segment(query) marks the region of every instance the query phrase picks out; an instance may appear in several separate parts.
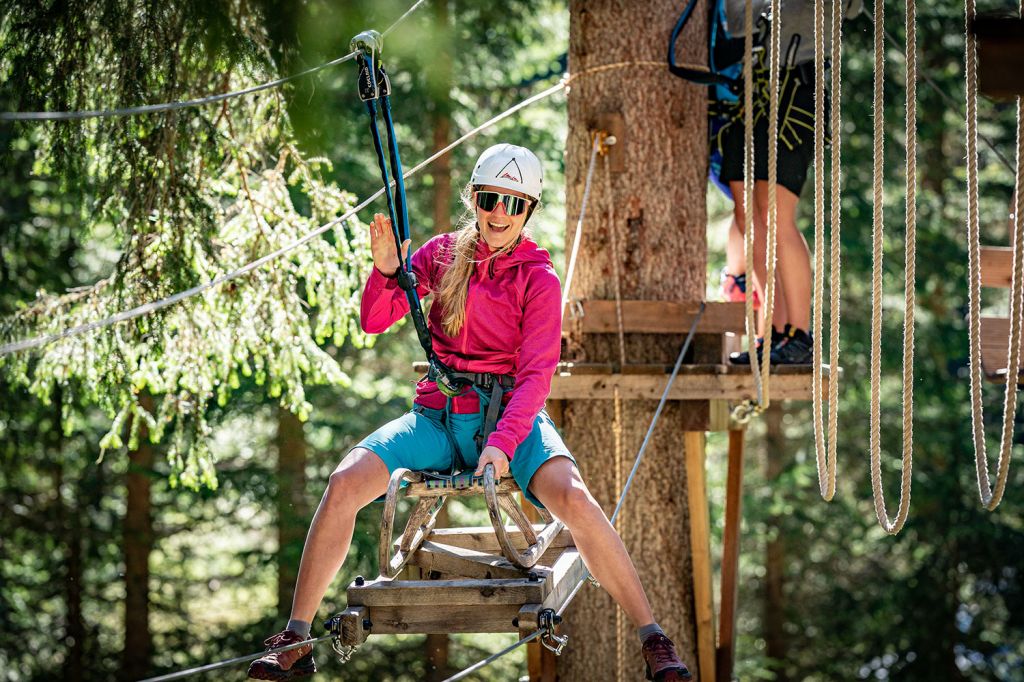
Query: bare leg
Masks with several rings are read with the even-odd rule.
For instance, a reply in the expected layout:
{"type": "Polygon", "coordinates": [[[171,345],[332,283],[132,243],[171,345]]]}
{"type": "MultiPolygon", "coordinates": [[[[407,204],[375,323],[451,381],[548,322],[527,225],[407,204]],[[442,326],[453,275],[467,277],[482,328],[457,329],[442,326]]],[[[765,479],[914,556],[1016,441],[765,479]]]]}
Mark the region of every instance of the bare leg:
{"type": "Polygon", "coordinates": [[[778,222],[778,273],[786,305],[787,320],[792,326],[807,332],[810,328],[810,317],[812,278],[812,271],[808,246],[796,223],[796,213],[800,197],[779,184],[777,188],[778,222]]]}
{"type": "Polygon", "coordinates": [[[290,618],[312,622],[327,590],[345,559],[350,546],[356,515],[359,510],[386,492],[389,479],[387,467],[379,457],[371,451],[363,448],[354,448],[343,460],[331,475],[327,488],[312,521],[303,550],[290,618]]]}
{"type": "MultiPolygon", "coordinates": [[[[754,206],[754,272],[752,277],[748,276],[748,291],[756,290],[762,303],[758,316],[758,332],[760,336],[765,336],[764,304],[766,300],[764,282],[767,272],[766,256],[767,248],[767,184],[760,181],[755,184],[754,206]]],[[[775,296],[773,308],[773,327],[781,332],[789,321],[786,292],[782,286],[781,268],[777,266],[775,296]]],[[[740,201],[735,204],[734,213],[734,224],[741,237],[745,226],[745,215],[742,202],[743,182],[731,182],[730,187],[734,197],[739,197],[740,201]]]]}
{"type": "Polygon", "coordinates": [[[552,514],[561,519],[569,530],[584,561],[591,572],[637,627],[654,623],[653,613],[634,566],[619,536],[586,486],[573,462],[565,457],[555,457],[546,462],[537,470],[530,485],[530,490],[552,514]]]}
{"type": "Polygon", "coordinates": [[[746,265],[742,222],[743,218],[742,207],[738,205],[734,212],[732,222],[729,229],[726,252],[726,272],[735,275],[740,275],[746,273],[746,265]]]}

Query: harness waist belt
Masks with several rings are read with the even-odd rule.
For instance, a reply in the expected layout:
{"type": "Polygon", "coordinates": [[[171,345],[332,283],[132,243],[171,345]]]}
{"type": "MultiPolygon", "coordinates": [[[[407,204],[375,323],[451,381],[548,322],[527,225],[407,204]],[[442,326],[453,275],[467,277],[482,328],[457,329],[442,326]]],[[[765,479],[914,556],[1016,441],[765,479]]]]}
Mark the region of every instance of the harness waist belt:
{"type": "MultiPolygon", "coordinates": [[[[514,375],[504,374],[463,372],[451,371],[447,373],[451,379],[466,381],[479,387],[485,389],[490,389],[493,385],[495,381],[503,388],[509,389],[514,386],[514,375]]],[[[427,380],[436,381],[437,375],[432,367],[427,374],[427,380]]]]}

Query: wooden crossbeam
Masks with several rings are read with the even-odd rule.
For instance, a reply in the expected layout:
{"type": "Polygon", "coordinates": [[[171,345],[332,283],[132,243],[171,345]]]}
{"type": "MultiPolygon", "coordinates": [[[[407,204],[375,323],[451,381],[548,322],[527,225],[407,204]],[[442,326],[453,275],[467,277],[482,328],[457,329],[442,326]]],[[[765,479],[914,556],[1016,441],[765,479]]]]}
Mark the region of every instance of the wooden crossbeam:
{"type": "MultiPolygon", "coordinates": [[[[1005,383],[1008,365],[1008,354],[1010,323],[1009,318],[982,316],[980,320],[981,328],[981,356],[982,370],[988,380],[999,383],[1005,383]]],[[[1024,372],[1021,377],[1018,383],[1024,383],[1024,372]]],[[[1024,365],[1024,352],[1021,356],[1024,365]]]]}
{"type": "Polygon", "coordinates": [[[474,550],[447,546],[431,542],[425,542],[410,559],[409,563],[425,570],[479,579],[503,578],[508,579],[523,578],[527,572],[515,566],[503,557],[474,550]]]}
{"type": "Polygon", "coordinates": [[[367,580],[361,587],[351,583],[347,591],[349,606],[382,607],[419,606],[431,606],[436,609],[440,606],[473,606],[516,605],[517,610],[523,603],[540,603],[551,590],[544,580],[533,582],[525,578],[507,579],[395,580],[367,580]]]}
{"type": "Polygon", "coordinates": [[[521,607],[515,604],[495,604],[485,608],[435,603],[425,606],[374,607],[371,611],[372,634],[420,634],[518,632],[519,628],[514,622],[521,607]]]}
{"type": "MultiPolygon", "coordinates": [[[[488,528],[462,527],[435,529],[428,538],[430,541],[456,547],[460,547],[486,553],[493,553],[500,552],[500,547],[492,530],[488,528]]],[[[552,541],[551,548],[564,548],[573,545],[572,537],[567,529],[563,529],[552,541]]],[[[517,547],[522,549],[527,546],[520,530],[514,526],[506,526],[506,530],[510,538],[517,547]]],[[[544,528],[544,524],[533,524],[535,531],[539,532],[544,528]]]]}
{"type": "MultiPolygon", "coordinates": [[[[660,400],[666,384],[667,376],[664,365],[628,366],[624,373],[612,373],[612,365],[591,365],[587,367],[567,366],[552,379],[550,399],[586,400],[591,399],[611,399],[614,389],[618,388],[623,400],[660,400]]],[[[684,365],[669,393],[669,400],[739,400],[756,398],[756,384],[749,367],[725,365],[684,365]]],[[[813,367],[809,366],[778,366],[772,368],[771,394],[774,399],[810,400],[813,367]]],[[[826,392],[830,373],[828,366],[821,367],[826,392]]]]}
{"type": "MultiPolygon", "coordinates": [[[[700,302],[685,302],[638,300],[623,300],[622,305],[623,329],[627,333],[687,334],[699,309],[700,302]]],[[[744,304],[731,302],[708,302],[696,332],[711,334],[733,333],[742,334],[744,330],[744,304]]],[[[582,332],[587,333],[617,333],[618,327],[616,304],[614,300],[587,300],[582,302],[582,332]]]]}

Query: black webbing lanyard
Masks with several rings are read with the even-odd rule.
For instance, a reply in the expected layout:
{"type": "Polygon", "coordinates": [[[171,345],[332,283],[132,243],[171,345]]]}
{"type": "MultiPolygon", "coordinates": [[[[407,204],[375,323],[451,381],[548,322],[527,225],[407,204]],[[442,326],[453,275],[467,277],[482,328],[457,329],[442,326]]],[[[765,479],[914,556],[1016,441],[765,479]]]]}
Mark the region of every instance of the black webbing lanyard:
{"type": "Polygon", "coordinates": [[[440,361],[432,347],[432,341],[417,290],[417,279],[408,257],[402,257],[402,245],[409,237],[408,214],[402,166],[390,109],[390,82],[381,62],[382,37],[378,32],[371,30],[359,34],[352,39],[350,49],[359,52],[356,59],[359,70],[358,86],[360,99],[365,102],[370,119],[370,130],[383,182],[392,230],[400,263],[397,275],[399,287],[405,292],[419,342],[425,353],[435,381],[441,391],[449,397],[460,394],[466,383],[452,376],[452,371],[440,361]],[[393,194],[378,124],[378,100],[386,126],[391,173],[394,178],[395,191],[393,194]]]}

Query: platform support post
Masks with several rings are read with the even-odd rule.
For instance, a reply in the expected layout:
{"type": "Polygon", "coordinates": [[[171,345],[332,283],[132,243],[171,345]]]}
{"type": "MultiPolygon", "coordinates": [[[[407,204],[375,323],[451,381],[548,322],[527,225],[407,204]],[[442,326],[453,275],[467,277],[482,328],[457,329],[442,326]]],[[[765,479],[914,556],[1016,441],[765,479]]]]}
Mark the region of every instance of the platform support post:
{"type": "Polygon", "coordinates": [[[742,487],[745,439],[745,429],[733,429],[728,432],[728,468],[726,490],[725,517],[721,574],[721,590],[717,655],[717,682],[729,682],[732,678],[735,653],[736,627],[736,614],[738,599],[738,578],[740,546],[740,532],[742,517],[742,487]]]}
{"type": "Polygon", "coordinates": [[[689,511],[692,566],[694,586],[693,590],[696,616],[698,667],[698,680],[715,680],[715,637],[712,570],[710,548],[710,525],[705,474],[706,454],[706,440],[704,431],[685,431],[684,442],[689,511]]]}

